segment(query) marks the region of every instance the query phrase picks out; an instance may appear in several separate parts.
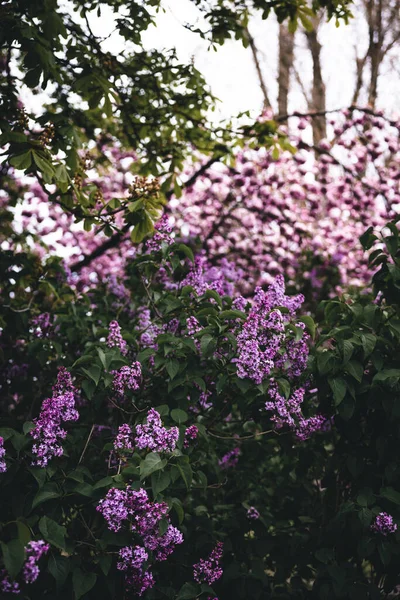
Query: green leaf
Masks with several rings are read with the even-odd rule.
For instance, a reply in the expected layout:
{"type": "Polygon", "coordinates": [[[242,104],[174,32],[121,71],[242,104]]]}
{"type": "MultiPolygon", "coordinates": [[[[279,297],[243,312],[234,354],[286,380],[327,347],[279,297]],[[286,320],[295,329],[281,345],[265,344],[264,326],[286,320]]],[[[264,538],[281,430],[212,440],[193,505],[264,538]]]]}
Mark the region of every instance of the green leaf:
{"type": "Polygon", "coordinates": [[[61,494],[58,487],[56,483],[49,482],[42,487],[35,496],[32,503],[32,509],[45,502],[52,499],[59,498],[61,494]]]}
{"type": "Polygon", "coordinates": [[[75,568],[72,577],[73,587],[75,595],[75,599],[78,600],[93,588],[95,584],[97,579],[97,575],[93,573],[88,573],[83,571],[79,568],[75,568]]]}
{"type": "Polygon", "coordinates": [[[144,479],[156,471],[163,469],[166,466],[167,462],[165,459],[161,459],[158,453],[150,452],[140,464],[140,479],[142,480],[144,479]]]}
{"type": "Polygon", "coordinates": [[[165,471],[158,471],[153,473],[151,477],[151,481],[152,489],[154,497],[156,497],[160,493],[166,489],[169,485],[171,481],[171,478],[169,473],[165,471]]]}
{"type": "Polygon", "coordinates": [[[11,578],[15,578],[21,569],[24,562],[25,557],[24,546],[22,542],[18,539],[14,539],[7,543],[8,544],[1,542],[1,545],[3,556],[4,565],[11,578]]]}
{"type": "Polygon", "coordinates": [[[386,488],[381,488],[380,492],[380,496],[386,499],[395,504],[400,505],[400,492],[398,492],[391,487],[384,487],[386,488]]]}
{"type": "Polygon", "coordinates": [[[176,598],[176,600],[189,600],[195,598],[197,598],[199,594],[199,588],[195,584],[189,583],[185,583],[180,590],[176,598]]]}
{"type": "Polygon", "coordinates": [[[315,557],[321,562],[325,564],[329,564],[335,560],[335,554],[333,549],[331,548],[320,548],[322,549],[318,549],[315,553],[315,557]]]}
{"type": "Polygon", "coordinates": [[[393,385],[396,384],[400,377],[400,369],[386,369],[381,371],[380,371],[375,375],[373,379],[373,383],[388,381],[388,383],[393,385]]]}
{"type": "Polygon", "coordinates": [[[95,384],[97,388],[97,386],[99,382],[101,374],[101,369],[99,365],[94,364],[88,369],[83,368],[81,369],[95,384]]]}
{"type": "Polygon", "coordinates": [[[302,316],[298,318],[298,321],[303,322],[306,326],[306,327],[312,338],[313,339],[315,338],[316,328],[316,326],[314,320],[309,316],[302,316]]]}
{"type": "Polygon", "coordinates": [[[41,156],[36,152],[32,151],[33,160],[38,168],[47,179],[51,180],[51,179],[55,173],[54,169],[50,161],[45,158],[41,156]]]}
{"type": "Polygon", "coordinates": [[[43,516],[39,522],[39,529],[43,536],[46,541],[57,547],[61,549],[65,549],[65,542],[66,528],[63,526],[61,526],[53,520],[46,516],[43,516]]]}
{"type": "Polygon", "coordinates": [[[166,369],[171,380],[175,379],[174,378],[177,374],[179,370],[179,363],[176,359],[171,359],[166,362],[166,369]]]}
{"type": "Polygon", "coordinates": [[[375,347],[377,339],[375,335],[368,333],[364,333],[361,335],[361,339],[364,352],[364,357],[367,358],[373,351],[375,347]]]}
{"type": "Polygon", "coordinates": [[[353,360],[350,360],[345,366],[345,370],[354,378],[359,382],[361,382],[363,376],[364,370],[364,368],[362,364],[357,361],[353,360]]]}
{"type": "Polygon", "coordinates": [[[10,164],[17,169],[21,170],[25,170],[29,168],[31,166],[32,160],[32,154],[30,149],[28,152],[11,157],[9,161],[10,164]]]}
{"type": "Polygon", "coordinates": [[[57,589],[60,589],[64,584],[67,578],[71,568],[69,560],[65,557],[52,554],[49,559],[48,565],[48,569],[50,573],[54,578],[57,585],[57,589]]]}
{"type": "Polygon", "coordinates": [[[171,412],[171,418],[176,422],[179,424],[184,423],[188,420],[188,414],[184,411],[180,409],[173,409],[171,412]]]}
{"type": "Polygon", "coordinates": [[[232,309],[230,310],[226,310],[222,311],[219,315],[221,319],[227,319],[225,320],[236,319],[246,319],[247,317],[246,313],[242,311],[236,309],[232,309]]]}
{"type": "Polygon", "coordinates": [[[190,489],[193,477],[193,474],[192,469],[189,463],[185,462],[181,462],[176,465],[179,471],[187,489],[190,489]]]}
{"type": "Polygon", "coordinates": [[[342,402],[345,396],[347,387],[345,379],[340,378],[335,378],[327,380],[332,391],[335,404],[336,407],[342,402]]]}

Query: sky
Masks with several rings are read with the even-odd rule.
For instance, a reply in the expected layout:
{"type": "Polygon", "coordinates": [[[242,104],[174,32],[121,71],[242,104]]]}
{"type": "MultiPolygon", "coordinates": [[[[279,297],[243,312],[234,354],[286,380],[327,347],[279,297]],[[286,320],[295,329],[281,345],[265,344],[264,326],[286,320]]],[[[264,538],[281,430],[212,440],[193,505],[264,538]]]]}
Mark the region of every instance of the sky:
{"type": "MultiPolygon", "coordinates": [[[[254,119],[261,111],[263,100],[250,49],[246,49],[236,40],[228,41],[216,51],[209,49],[209,43],[184,27],[186,22],[202,24],[201,14],[190,0],[164,0],[163,5],[166,9],[158,14],[155,26],[150,27],[143,37],[145,47],[160,49],[175,47],[179,58],[184,64],[193,59],[195,65],[204,76],[214,94],[219,100],[215,114],[210,114],[211,120],[229,119],[241,112],[250,110],[254,119]]],[[[337,28],[334,22],[324,23],[319,35],[323,47],[322,52],[323,74],[327,89],[327,109],[340,109],[350,105],[354,86],[355,45],[361,51],[365,51],[368,41],[368,32],[362,20],[357,18],[348,26],[342,24],[337,28]]],[[[272,14],[267,20],[262,21],[260,17],[252,17],[249,28],[259,51],[259,58],[271,101],[276,102],[277,90],[278,24],[272,14]]],[[[400,114],[400,74],[386,65],[379,82],[380,92],[377,106],[396,117],[400,114]]],[[[312,67],[310,54],[305,48],[304,36],[300,34],[296,36],[297,57],[296,66],[307,88],[311,83],[312,67]]],[[[102,8],[101,17],[94,15],[91,19],[91,27],[96,34],[107,36],[113,28],[113,13],[107,8],[102,8]]],[[[307,110],[306,102],[299,86],[295,83],[289,98],[289,112],[307,110]]],[[[103,43],[103,49],[113,53],[122,50],[126,42],[115,33],[103,43]]],[[[32,98],[22,98],[28,109],[37,110],[44,102],[47,95],[43,94],[32,98]]],[[[68,0],[64,0],[64,5],[68,8],[68,0]]],[[[400,60],[400,49],[396,50],[400,60]]]]}

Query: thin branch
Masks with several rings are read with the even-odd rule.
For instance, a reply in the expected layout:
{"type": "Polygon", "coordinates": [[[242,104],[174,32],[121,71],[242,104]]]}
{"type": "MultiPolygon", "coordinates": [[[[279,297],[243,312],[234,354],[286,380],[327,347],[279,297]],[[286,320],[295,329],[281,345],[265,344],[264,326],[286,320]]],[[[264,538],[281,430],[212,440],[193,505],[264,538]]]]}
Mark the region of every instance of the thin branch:
{"type": "Polygon", "coordinates": [[[252,36],[247,26],[245,32],[248,39],[250,48],[253,56],[253,59],[257,74],[259,82],[260,87],[264,98],[264,108],[268,108],[272,106],[269,98],[267,89],[266,84],[264,80],[258,55],[258,50],[255,44],[254,38],[252,36]]]}

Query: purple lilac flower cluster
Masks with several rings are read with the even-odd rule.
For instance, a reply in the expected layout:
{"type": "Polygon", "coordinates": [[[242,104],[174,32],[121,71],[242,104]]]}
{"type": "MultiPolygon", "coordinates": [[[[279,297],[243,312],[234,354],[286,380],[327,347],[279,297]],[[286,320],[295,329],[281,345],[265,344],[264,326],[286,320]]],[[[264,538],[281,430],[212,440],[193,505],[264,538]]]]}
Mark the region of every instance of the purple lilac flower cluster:
{"type": "Polygon", "coordinates": [[[50,337],[49,336],[52,330],[53,324],[53,320],[51,314],[46,312],[32,318],[31,323],[33,330],[33,335],[38,338],[50,337]]]}
{"type": "Polygon", "coordinates": [[[193,441],[197,439],[198,433],[198,427],[195,425],[191,425],[186,429],[184,437],[184,442],[183,444],[184,448],[188,448],[190,445],[191,441],[193,441]]]}
{"type": "Polygon", "coordinates": [[[112,488],[108,492],[105,498],[101,500],[97,508],[106,520],[109,529],[115,532],[119,531],[125,521],[129,521],[129,529],[141,539],[143,546],[136,545],[122,548],[119,554],[120,560],[117,565],[118,569],[125,572],[127,587],[133,588],[139,596],[154,585],[153,575],[145,565],[149,558],[149,551],[151,551],[154,561],[158,562],[163,561],[174,551],[175,546],[183,542],[183,537],[180,531],[169,523],[166,531],[163,535],[159,535],[159,524],[162,519],[168,519],[168,507],[166,503],[150,502],[147,493],[144,489],[134,490],[127,488],[123,490],[112,488]]]}
{"type": "Polygon", "coordinates": [[[178,427],[173,427],[168,430],[163,427],[160,415],[155,409],[150,409],[147,416],[147,424],[136,426],[136,447],[139,449],[148,449],[157,452],[174,452],[179,436],[179,431],[178,427]]]}
{"type": "Polygon", "coordinates": [[[9,575],[5,569],[0,570],[0,592],[4,593],[13,594],[20,594],[20,587],[18,583],[10,579],[9,575]]]}
{"type": "Polygon", "coordinates": [[[253,520],[257,520],[260,518],[260,514],[256,508],[252,506],[247,510],[247,518],[253,520]]]}
{"type": "Polygon", "coordinates": [[[0,437],[0,473],[3,473],[7,471],[7,468],[6,463],[4,459],[4,457],[6,453],[4,446],[4,439],[1,435],[0,437]]]}
{"type": "Polygon", "coordinates": [[[122,338],[120,326],[116,320],[112,320],[109,325],[109,334],[107,340],[107,347],[111,348],[115,347],[120,349],[122,355],[126,355],[128,351],[127,342],[122,338]]]}
{"type": "Polygon", "coordinates": [[[191,266],[189,272],[186,277],[182,282],[182,287],[187,285],[193,287],[197,295],[201,295],[205,293],[207,289],[214,290],[221,295],[234,295],[234,283],[241,279],[244,272],[233,263],[224,258],[222,259],[217,267],[210,265],[206,257],[197,255],[194,262],[191,266]]]}
{"type": "Polygon", "coordinates": [[[397,529],[397,524],[393,520],[392,516],[385,512],[380,512],[376,517],[374,522],[371,526],[371,530],[375,532],[375,533],[379,533],[385,536],[391,533],[394,533],[397,529]]]}
{"type": "Polygon", "coordinates": [[[194,565],[194,578],[197,583],[206,583],[210,586],[222,576],[223,571],[219,564],[223,553],[223,544],[219,541],[211,553],[208,559],[200,559],[199,563],[194,565]]]}
{"type": "Polygon", "coordinates": [[[173,240],[171,236],[172,231],[172,227],[170,224],[169,219],[167,215],[163,215],[161,219],[155,224],[155,229],[156,231],[152,238],[146,242],[146,252],[154,252],[160,250],[163,242],[167,243],[169,245],[173,243],[173,240]]]}
{"type": "MultiPolygon", "coordinates": [[[[41,540],[36,541],[30,541],[25,548],[26,560],[23,566],[22,573],[25,584],[31,584],[35,582],[39,575],[40,571],[37,563],[44,554],[48,552],[50,545],[41,540]]],[[[5,569],[0,571],[0,592],[11,594],[20,594],[21,591],[19,583],[10,579],[9,575],[5,569]]]]}
{"type": "Polygon", "coordinates": [[[237,373],[239,378],[249,378],[259,385],[271,372],[275,368],[285,368],[285,375],[299,376],[305,368],[308,354],[308,349],[306,341],[309,337],[305,333],[300,343],[286,339],[285,324],[301,305],[305,298],[301,294],[291,297],[285,295],[285,288],[283,276],[278,276],[265,293],[259,286],[256,291],[252,308],[237,337],[238,358],[234,359],[237,365],[237,373]],[[288,309],[290,317],[284,317],[279,307],[284,307],[288,309]],[[281,355],[283,344],[287,341],[287,346],[284,359],[281,355]],[[286,366],[289,360],[290,366],[286,366]]]}
{"type": "Polygon", "coordinates": [[[237,447],[225,454],[218,462],[219,465],[221,469],[226,469],[236,467],[237,464],[239,459],[240,451],[239,447],[237,447]]]}
{"type": "Polygon", "coordinates": [[[195,333],[199,332],[202,328],[197,319],[193,316],[192,316],[186,319],[186,325],[188,333],[189,336],[193,336],[195,333]]]}
{"type": "Polygon", "coordinates": [[[317,415],[307,418],[303,416],[301,408],[306,391],[304,387],[299,388],[293,391],[290,397],[287,399],[279,393],[278,386],[272,378],[268,392],[270,400],[265,403],[265,409],[274,413],[270,420],[275,422],[278,429],[286,425],[295,432],[297,438],[302,441],[307,439],[315,432],[323,429],[327,419],[321,415],[317,415]]]}
{"type": "Polygon", "coordinates": [[[40,414],[38,418],[34,420],[36,426],[29,432],[35,441],[31,451],[34,455],[32,466],[46,467],[50,459],[55,456],[62,456],[63,450],[60,441],[66,437],[67,431],[60,426],[64,422],[78,420],[79,414],[75,407],[75,389],[72,383],[71,377],[68,371],[63,367],[59,370],[57,382],[53,388],[53,396],[43,401],[40,414]]]}
{"type": "Polygon", "coordinates": [[[113,383],[113,387],[117,394],[123,396],[126,389],[134,391],[138,390],[140,386],[141,376],[142,376],[141,365],[140,363],[136,361],[130,366],[123,366],[118,370],[110,372],[114,375],[113,383]]]}
{"type": "Polygon", "coordinates": [[[139,339],[140,344],[141,348],[150,348],[157,349],[158,347],[156,340],[159,334],[162,333],[162,329],[158,326],[152,323],[150,310],[147,308],[141,308],[138,312],[138,320],[137,325],[135,329],[142,332],[139,339]]]}
{"type": "Polygon", "coordinates": [[[47,553],[50,547],[50,545],[46,543],[42,540],[36,541],[30,541],[25,548],[27,559],[24,565],[23,570],[23,575],[25,583],[29,584],[35,582],[40,572],[39,568],[37,564],[43,554],[47,553]]]}
{"type": "Polygon", "coordinates": [[[133,447],[132,438],[133,436],[131,428],[128,424],[122,424],[118,429],[118,433],[114,441],[114,447],[115,451],[119,454],[128,452],[133,451],[133,447]]]}

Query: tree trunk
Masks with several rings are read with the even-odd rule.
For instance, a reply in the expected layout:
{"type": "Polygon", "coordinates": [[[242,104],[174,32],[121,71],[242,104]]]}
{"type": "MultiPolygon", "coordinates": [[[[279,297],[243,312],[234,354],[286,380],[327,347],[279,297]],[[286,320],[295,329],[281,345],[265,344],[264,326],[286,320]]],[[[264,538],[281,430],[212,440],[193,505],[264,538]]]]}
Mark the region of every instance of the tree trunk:
{"type": "Polygon", "coordinates": [[[279,55],[278,62],[279,66],[278,83],[278,115],[283,116],[288,114],[288,99],[290,88],[290,81],[294,58],[294,34],[290,33],[288,30],[287,24],[281,24],[279,27],[279,55]]]}
{"type": "MultiPolygon", "coordinates": [[[[322,47],[318,40],[318,22],[315,21],[315,27],[312,31],[306,32],[306,36],[309,48],[312,56],[313,66],[313,70],[312,93],[311,97],[312,103],[312,110],[319,112],[326,110],[326,87],[322,77],[321,60],[321,49],[322,47]]],[[[322,139],[326,138],[326,116],[319,116],[312,119],[314,145],[317,145],[322,139]]]]}

